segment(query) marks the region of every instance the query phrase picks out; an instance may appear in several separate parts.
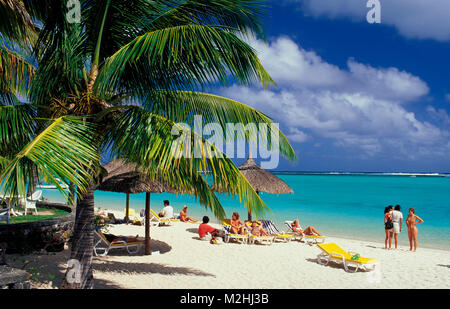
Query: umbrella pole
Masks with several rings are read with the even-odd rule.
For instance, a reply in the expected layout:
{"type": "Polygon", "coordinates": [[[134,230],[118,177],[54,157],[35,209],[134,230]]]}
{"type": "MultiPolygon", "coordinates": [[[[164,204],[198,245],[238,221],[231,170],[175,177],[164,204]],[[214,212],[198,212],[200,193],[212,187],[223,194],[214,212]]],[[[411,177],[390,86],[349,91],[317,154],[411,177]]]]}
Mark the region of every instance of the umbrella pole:
{"type": "Polygon", "coordinates": [[[150,193],[146,191],[145,213],[145,255],[151,255],[150,246],[150,214],[150,193]]]}
{"type": "MultiPolygon", "coordinates": [[[[252,221],[252,212],[250,206],[248,209],[248,221],[252,221]]],[[[259,197],[259,191],[256,191],[256,192],[258,195],[259,197]]]]}
{"type": "Polygon", "coordinates": [[[127,193],[126,196],[126,214],[125,219],[127,225],[129,222],[129,196],[130,198],[129,193],[127,193]]]}

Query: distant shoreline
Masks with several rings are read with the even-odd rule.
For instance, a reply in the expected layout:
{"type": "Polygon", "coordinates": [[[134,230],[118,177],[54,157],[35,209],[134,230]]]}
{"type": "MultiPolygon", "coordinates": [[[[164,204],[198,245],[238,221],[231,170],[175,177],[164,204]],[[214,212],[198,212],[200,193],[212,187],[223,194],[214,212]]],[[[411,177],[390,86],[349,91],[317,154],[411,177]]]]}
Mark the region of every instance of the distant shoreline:
{"type": "Polygon", "coordinates": [[[395,172],[323,172],[301,171],[271,171],[275,174],[286,175],[321,175],[352,176],[405,176],[409,177],[413,176],[424,177],[450,177],[450,173],[417,173],[395,172]]]}

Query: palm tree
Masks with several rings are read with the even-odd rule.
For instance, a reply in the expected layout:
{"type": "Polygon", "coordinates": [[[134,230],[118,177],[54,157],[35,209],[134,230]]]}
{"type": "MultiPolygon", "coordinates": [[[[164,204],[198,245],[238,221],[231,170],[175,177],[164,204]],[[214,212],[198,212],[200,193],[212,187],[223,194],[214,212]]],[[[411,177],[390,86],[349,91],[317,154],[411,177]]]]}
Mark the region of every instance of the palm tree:
{"type": "MultiPolygon", "coordinates": [[[[147,177],[164,179],[166,183],[195,195],[203,206],[211,209],[218,218],[223,218],[225,213],[207,180],[224,188],[233,196],[237,197],[257,215],[269,210],[230,159],[212,144],[181,123],[193,124],[195,115],[201,115],[206,121],[219,123],[225,131],[227,123],[265,123],[280,136],[279,151],[289,159],[295,158],[295,153],[286,138],[277,128],[271,127],[272,121],[262,113],[239,102],[204,92],[207,87],[214,85],[228,85],[234,82],[244,84],[259,82],[265,87],[274,83],[261,64],[254,50],[243,40],[243,36],[263,36],[260,20],[264,7],[259,0],[134,0],[131,5],[128,0],[81,0],[81,23],[68,24],[66,1],[56,0],[35,1],[22,0],[18,16],[28,16],[36,23],[14,29],[0,28],[2,34],[10,43],[26,37],[28,43],[13,49],[29,72],[19,68],[19,60],[4,72],[16,75],[17,83],[8,85],[1,91],[11,97],[22,91],[30,103],[20,103],[16,100],[4,101],[0,108],[1,132],[0,164],[4,192],[25,195],[25,184],[36,176],[45,178],[59,186],[57,178],[77,188],[77,200],[71,258],[79,261],[82,267],[81,282],[64,282],[62,287],[79,288],[93,288],[93,278],[91,265],[93,241],[94,191],[101,174],[100,161],[102,154],[109,153],[141,166],[147,177]],[[199,144],[201,152],[200,158],[173,155],[173,151],[199,144]],[[31,55],[18,53],[31,46],[33,51],[31,55]],[[180,144],[180,134],[188,135],[188,140],[180,144]],[[30,32],[39,34],[34,39],[30,32]]],[[[241,133],[246,140],[255,140],[255,134],[241,133]]],[[[70,200],[71,196],[60,187],[60,191],[70,200]]],[[[262,142],[272,145],[270,136],[262,142]]],[[[8,0],[0,0],[2,4],[12,2],[8,0]]]]}

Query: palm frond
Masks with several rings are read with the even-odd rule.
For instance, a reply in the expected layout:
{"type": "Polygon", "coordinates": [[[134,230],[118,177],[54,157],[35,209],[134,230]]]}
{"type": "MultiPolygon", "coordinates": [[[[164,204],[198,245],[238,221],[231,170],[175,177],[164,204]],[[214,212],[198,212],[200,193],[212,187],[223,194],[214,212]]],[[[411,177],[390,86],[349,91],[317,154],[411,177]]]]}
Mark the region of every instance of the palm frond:
{"type": "Polygon", "coordinates": [[[265,12],[266,6],[264,1],[256,0],[170,0],[159,2],[157,8],[153,8],[156,18],[151,18],[146,28],[149,31],[175,26],[190,24],[198,24],[215,25],[232,28],[236,29],[240,34],[249,34],[263,36],[261,17],[265,12]]]}
{"type": "Polygon", "coordinates": [[[19,52],[8,49],[4,44],[0,44],[0,92],[15,94],[26,95],[28,91],[30,83],[34,75],[36,70],[35,66],[22,55],[19,52]]]}
{"type": "Polygon", "coordinates": [[[8,105],[0,105],[0,156],[7,157],[20,151],[24,146],[30,142],[35,134],[36,130],[35,110],[32,105],[28,104],[8,105]]]}
{"type": "Polygon", "coordinates": [[[0,34],[3,36],[22,44],[22,46],[28,45],[30,42],[30,34],[34,31],[34,27],[32,19],[30,16],[23,3],[23,1],[15,0],[0,0],[0,34]]]}
{"type": "Polygon", "coordinates": [[[220,125],[224,133],[228,136],[233,136],[234,141],[234,132],[230,130],[229,124],[241,124],[249,130],[244,132],[240,130],[236,131],[236,139],[242,139],[255,141],[258,137],[249,124],[254,124],[256,129],[264,125],[267,129],[267,134],[261,134],[258,140],[272,148],[272,136],[278,139],[278,150],[289,159],[295,159],[296,155],[288,140],[278,127],[274,125],[271,119],[257,110],[237,101],[209,93],[186,91],[155,90],[153,91],[147,91],[145,95],[139,96],[138,100],[143,106],[145,110],[162,116],[175,122],[186,123],[193,127],[195,116],[201,115],[204,125],[210,123],[216,123],[220,125]]]}
{"type": "Polygon", "coordinates": [[[57,178],[66,184],[72,183],[76,185],[81,192],[86,192],[90,184],[91,178],[92,168],[99,160],[97,153],[96,142],[92,136],[93,125],[85,122],[81,118],[69,117],[62,117],[55,120],[29,143],[18,153],[12,157],[9,163],[5,166],[0,178],[2,185],[0,189],[3,193],[19,196],[26,196],[25,186],[27,182],[36,168],[53,184],[57,186],[58,190],[69,200],[69,195],[61,186],[57,178]]]}
{"type": "MultiPolygon", "coordinates": [[[[219,187],[226,189],[231,196],[238,197],[245,206],[250,208],[255,215],[262,216],[269,209],[229,158],[212,144],[185,127],[177,124],[161,116],[147,112],[138,107],[133,107],[119,115],[113,127],[108,131],[106,141],[114,156],[124,158],[141,166],[148,175],[162,179],[176,188],[187,191],[194,189],[199,196],[204,196],[199,200],[208,207],[215,207],[211,200],[212,194],[211,188],[204,184],[200,189],[191,182],[199,177],[206,177],[219,187]],[[192,153],[197,146],[197,154],[192,153]]],[[[223,210],[218,211],[213,209],[219,215],[223,210]]]]}
{"type": "Polygon", "coordinates": [[[189,24],[152,31],[137,37],[127,44],[106,60],[105,64],[102,68],[97,79],[96,88],[99,93],[104,93],[114,89],[118,91],[136,89],[140,90],[151,89],[195,89],[201,86],[218,82],[222,84],[229,84],[232,79],[244,84],[259,81],[266,87],[273,82],[257,57],[255,50],[231,32],[215,26],[189,24]]]}

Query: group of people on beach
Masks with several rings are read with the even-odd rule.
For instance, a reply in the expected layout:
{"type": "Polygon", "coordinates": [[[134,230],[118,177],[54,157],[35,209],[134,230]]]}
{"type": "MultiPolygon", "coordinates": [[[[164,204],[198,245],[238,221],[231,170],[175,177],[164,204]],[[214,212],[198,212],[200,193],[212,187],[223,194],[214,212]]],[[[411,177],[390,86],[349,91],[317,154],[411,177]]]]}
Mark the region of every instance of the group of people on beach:
{"type": "MultiPolygon", "coordinates": [[[[158,215],[161,217],[166,218],[174,218],[174,211],[168,200],[164,200],[164,206],[163,208],[158,215]]],[[[179,215],[179,220],[182,222],[198,222],[187,215],[188,206],[184,205],[179,215]]]]}
{"type": "MultiPolygon", "coordinates": [[[[392,243],[392,238],[394,238],[395,246],[396,250],[398,246],[398,235],[402,232],[403,222],[403,216],[400,205],[395,206],[390,205],[385,208],[384,213],[385,235],[386,233],[385,244],[385,249],[391,249],[392,243]]],[[[410,246],[410,251],[415,252],[418,246],[418,230],[416,225],[424,222],[420,217],[415,214],[415,209],[410,207],[409,213],[406,219],[406,224],[408,231],[408,235],[410,246]]]]}
{"type": "MultiPolygon", "coordinates": [[[[269,236],[268,232],[263,228],[260,222],[256,221],[250,221],[250,224],[246,225],[245,223],[240,220],[240,216],[238,212],[234,212],[230,221],[230,231],[232,234],[245,235],[250,233],[255,236],[269,236]]],[[[221,231],[212,227],[213,226],[208,225],[209,221],[209,217],[204,216],[202,222],[199,227],[198,233],[200,238],[204,238],[208,232],[212,237],[211,242],[218,237],[222,237],[223,236],[221,231]]],[[[315,235],[322,236],[314,227],[310,226],[303,230],[300,224],[298,219],[295,219],[291,225],[293,231],[301,234],[310,235],[315,235]]]]}

